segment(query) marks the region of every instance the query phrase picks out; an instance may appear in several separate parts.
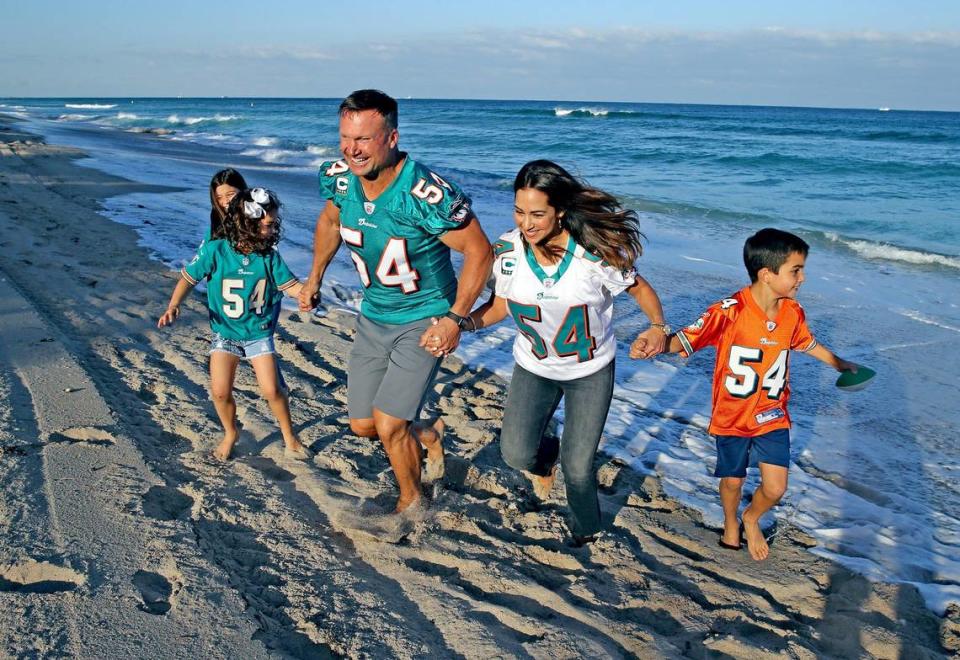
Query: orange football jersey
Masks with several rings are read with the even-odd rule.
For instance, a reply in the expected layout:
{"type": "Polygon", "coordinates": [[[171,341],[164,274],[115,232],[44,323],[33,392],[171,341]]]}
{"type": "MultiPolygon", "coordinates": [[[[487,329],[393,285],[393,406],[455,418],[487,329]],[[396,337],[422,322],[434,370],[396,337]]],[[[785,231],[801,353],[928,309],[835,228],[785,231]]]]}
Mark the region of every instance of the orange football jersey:
{"type": "Polygon", "coordinates": [[[805,353],[818,345],[807,325],[802,307],[792,299],[783,299],[776,320],[770,320],[754,299],[748,286],[732,296],[710,306],[697,321],[677,333],[685,357],[706,346],[716,346],[717,353],[712,386],[712,413],[709,429],[710,434],[752,437],[791,426],[787,406],[789,396],[789,352],[794,349],[805,353]]]}

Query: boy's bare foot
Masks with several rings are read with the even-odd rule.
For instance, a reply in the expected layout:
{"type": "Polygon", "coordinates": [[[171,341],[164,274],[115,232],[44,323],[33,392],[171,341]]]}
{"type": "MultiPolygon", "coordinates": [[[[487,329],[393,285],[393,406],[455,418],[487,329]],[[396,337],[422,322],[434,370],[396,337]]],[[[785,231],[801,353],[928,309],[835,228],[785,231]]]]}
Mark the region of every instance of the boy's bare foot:
{"type": "Polygon", "coordinates": [[[446,425],[440,417],[430,426],[417,424],[413,426],[414,434],[426,450],[426,454],[424,473],[424,482],[428,483],[438,481],[443,478],[445,471],[445,459],[442,442],[446,425]]]}
{"type": "Polygon", "coordinates": [[[720,547],[730,550],[740,550],[743,542],[743,525],[737,522],[732,531],[726,524],[719,540],[720,547]]]}
{"type": "Polygon", "coordinates": [[[542,476],[527,472],[526,476],[532,481],[534,492],[538,499],[543,500],[548,499],[556,478],[557,470],[558,465],[554,465],[547,476],[542,476]]]}
{"type": "Polygon", "coordinates": [[[286,444],[284,450],[284,457],[289,459],[301,461],[309,461],[313,456],[313,452],[298,440],[294,442],[286,444]]]}
{"type": "Polygon", "coordinates": [[[213,458],[220,461],[225,462],[229,460],[234,446],[238,438],[238,432],[228,433],[225,432],[224,437],[221,442],[212,453],[213,458]]]}
{"type": "Polygon", "coordinates": [[[745,511],[743,517],[743,526],[744,534],[748,549],[753,559],[757,561],[763,561],[769,556],[769,546],[760,528],[757,520],[751,520],[748,516],[748,512],[745,511]]]}

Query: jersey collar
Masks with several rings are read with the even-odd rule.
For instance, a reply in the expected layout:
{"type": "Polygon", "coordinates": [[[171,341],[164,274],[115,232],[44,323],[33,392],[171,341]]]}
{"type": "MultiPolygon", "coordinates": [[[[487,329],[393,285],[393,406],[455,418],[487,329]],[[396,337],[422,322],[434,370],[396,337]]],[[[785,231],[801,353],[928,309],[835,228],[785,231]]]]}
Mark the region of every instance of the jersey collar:
{"type": "Polygon", "coordinates": [[[576,244],[571,234],[569,235],[565,254],[558,266],[556,271],[552,276],[548,276],[543,269],[534,256],[532,247],[524,243],[523,246],[526,260],[531,270],[542,284],[546,287],[550,287],[557,283],[566,271],[572,261],[576,247],[576,244]]]}
{"type": "Polygon", "coordinates": [[[375,208],[383,206],[395,195],[395,192],[401,184],[398,183],[404,176],[412,166],[413,161],[406,152],[400,152],[403,159],[403,164],[397,174],[384,190],[372,200],[368,199],[362,185],[359,177],[354,177],[357,191],[361,201],[373,204],[375,208]]]}

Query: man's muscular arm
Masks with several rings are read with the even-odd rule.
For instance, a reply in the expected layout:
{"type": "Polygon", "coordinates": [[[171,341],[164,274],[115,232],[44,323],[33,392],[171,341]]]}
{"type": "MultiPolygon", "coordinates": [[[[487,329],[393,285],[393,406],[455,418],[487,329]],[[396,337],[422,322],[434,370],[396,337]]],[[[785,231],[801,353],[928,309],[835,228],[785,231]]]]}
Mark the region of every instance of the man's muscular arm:
{"type": "Polygon", "coordinates": [[[340,229],[340,209],[329,199],[317,219],[314,238],[314,254],[312,268],[309,276],[301,288],[299,296],[299,307],[301,311],[307,311],[315,307],[319,303],[318,294],[324,273],[330,262],[341,244],[340,229]]]}

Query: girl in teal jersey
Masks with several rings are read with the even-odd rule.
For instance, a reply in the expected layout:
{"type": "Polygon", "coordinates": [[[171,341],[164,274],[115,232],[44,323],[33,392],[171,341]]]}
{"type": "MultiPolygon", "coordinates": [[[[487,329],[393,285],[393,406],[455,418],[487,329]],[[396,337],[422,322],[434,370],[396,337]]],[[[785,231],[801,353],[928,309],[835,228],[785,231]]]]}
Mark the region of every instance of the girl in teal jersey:
{"type": "Polygon", "coordinates": [[[210,224],[203,240],[208,241],[213,238],[224,238],[223,225],[229,204],[237,194],[248,187],[243,176],[237,170],[230,168],[219,170],[212,178],[209,187],[211,203],[210,224]]]}
{"type": "Polygon", "coordinates": [[[273,339],[283,293],[296,297],[302,287],[275,249],[280,233],[280,203],[275,194],[262,188],[243,190],[230,202],[222,227],[224,238],[215,238],[204,242],[191,262],[184,267],[167,309],[158,321],[158,328],[172,324],[179,315],[179,305],[199,281],[208,277],[207,298],[213,336],[210,354],[211,395],[224,429],[224,438],[213,453],[216,459],[227,460],[238,437],[235,403],[232,392],[237,367],[242,357],[251,361],[262,393],[276,416],[285,442],[285,455],[302,461],[311,456],[293,430],[289,410],[286,388],[279,373],[273,339]]]}

